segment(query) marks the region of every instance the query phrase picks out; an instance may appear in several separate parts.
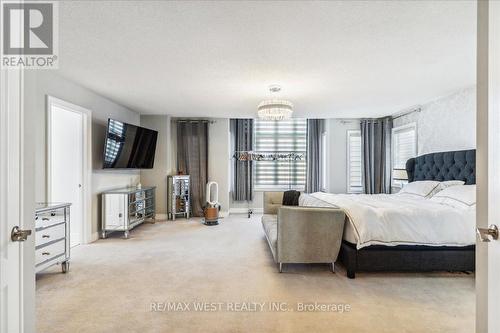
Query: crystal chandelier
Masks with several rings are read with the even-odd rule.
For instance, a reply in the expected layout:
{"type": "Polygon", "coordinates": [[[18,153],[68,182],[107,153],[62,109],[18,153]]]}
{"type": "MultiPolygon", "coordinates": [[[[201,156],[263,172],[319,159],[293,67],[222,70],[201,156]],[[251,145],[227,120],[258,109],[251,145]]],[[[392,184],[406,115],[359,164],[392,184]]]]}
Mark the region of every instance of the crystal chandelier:
{"type": "MultiPolygon", "coordinates": [[[[290,101],[272,98],[273,99],[262,101],[258,106],[258,118],[265,120],[282,120],[291,118],[293,111],[293,105],[290,101]]],[[[271,94],[276,94],[281,91],[281,87],[277,85],[273,85],[269,87],[271,94]]]]}

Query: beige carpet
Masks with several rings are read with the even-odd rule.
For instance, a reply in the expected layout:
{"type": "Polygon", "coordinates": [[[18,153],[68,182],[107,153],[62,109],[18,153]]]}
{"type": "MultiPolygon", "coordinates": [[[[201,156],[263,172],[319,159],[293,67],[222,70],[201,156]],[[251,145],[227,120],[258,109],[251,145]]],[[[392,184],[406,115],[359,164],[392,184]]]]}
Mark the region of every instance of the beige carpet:
{"type": "Polygon", "coordinates": [[[474,332],[474,275],[441,273],[417,274],[360,273],[355,280],[346,279],[344,270],[339,266],[336,274],[332,274],[327,265],[288,265],[284,274],[278,273],[264,238],[258,215],[249,220],[243,216],[233,216],[224,220],[220,226],[207,227],[194,220],[145,224],[132,231],[130,240],[121,239],[121,234],[73,249],[70,274],[62,274],[56,266],[37,276],[37,327],[40,332],[298,332],[474,332]],[[314,308],[305,313],[297,311],[302,304],[316,302],[328,305],[330,310],[314,308]],[[198,302],[212,302],[210,311],[200,312],[198,302]],[[350,306],[350,311],[339,311],[343,307],[350,306]],[[165,308],[169,303],[175,308],[165,308]],[[181,306],[174,302],[188,303],[181,306]]]}

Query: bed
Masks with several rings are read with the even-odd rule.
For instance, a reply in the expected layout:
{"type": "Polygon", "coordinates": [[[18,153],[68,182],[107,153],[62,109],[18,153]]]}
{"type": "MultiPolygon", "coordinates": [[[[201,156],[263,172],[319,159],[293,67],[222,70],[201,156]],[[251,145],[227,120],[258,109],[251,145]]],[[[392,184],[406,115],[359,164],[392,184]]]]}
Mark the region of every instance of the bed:
{"type": "MultiPolygon", "coordinates": [[[[348,278],[355,278],[356,272],[363,271],[473,271],[475,266],[475,210],[456,210],[425,199],[402,195],[338,195],[323,193],[301,196],[301,206],[338,206],[344,209],[350,221],[363,221],[363,223],[346,223],[340,255],[340,260],[346,268],[348,278]]],[[[406,165],[409,181],[434,180],[438,181],[461,180],[467,185],[475,184],[475,150],[454,151],[428,154],[409,159],[406,165]]]]}

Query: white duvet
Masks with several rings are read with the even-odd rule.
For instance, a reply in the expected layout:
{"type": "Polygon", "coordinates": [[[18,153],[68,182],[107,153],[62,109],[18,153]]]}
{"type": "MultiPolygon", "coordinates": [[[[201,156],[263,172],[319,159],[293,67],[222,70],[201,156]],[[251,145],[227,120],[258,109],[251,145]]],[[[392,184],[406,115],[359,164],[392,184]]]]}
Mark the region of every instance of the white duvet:
{"type": "Polygon", "coordinates": [[[354,195],[350,194],[334,194],[318,192],[307,195],[300,195],[299,206],[324,206],[321,201],[340,207],[345,211],[354,233],[358,249],[372,245],[386,245],[390,246],[403,245],[450,246],[466,246],[475,244],[475,208],[461,209],[441,204],[415,195],[403,194],[354,195]]]}

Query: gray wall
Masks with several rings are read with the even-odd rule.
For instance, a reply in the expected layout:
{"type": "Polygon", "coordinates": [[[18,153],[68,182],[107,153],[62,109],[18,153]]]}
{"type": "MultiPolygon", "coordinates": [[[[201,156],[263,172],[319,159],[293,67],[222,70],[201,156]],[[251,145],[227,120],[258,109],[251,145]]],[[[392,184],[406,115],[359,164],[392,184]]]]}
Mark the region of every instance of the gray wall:
{"type": "Polygon", "coordinates": [[[421,112],[415,112],[408,115],[395,119],[394,123],[394,127],[416,122],[417,124],[418,140],[418,155],[434,152],[465,149],[472,149],[476,147],[476,90],[474,86],[460,91],[448,96],[430,102],[423,105],[421,112]]]}
{"type": "Polygon", "coordinates": [[[92,111],[92,153],[93,165],[91,189],[92,197],[92,231],[94,238],[100,227],[100,207],[99,193],[105,190],[133,185],[139,182],[140,175],[139,171],[102,171],[102,161],[105,131],[108,117],[134,124],[139,124],[139,115],[134,112],[58,75],[54,71],[46,70],[25,71],[26,90],[25,95],[27,100],[26,107],[26,118],[29,126],[35,130],[31,139],[35,148],[35,201],[41,202],[46,200],[47,179],[46,174],[46,114],[46,96],[49,95],[79,105],[92,111]]]}
{"type": "Polygon", "coordinates": [[[230,187],[230,149],[229,126],[229,119],[225,118],[210,119],[215,121],[209,125],[209,149],[208,172],[208,180],[218,182],[219,201],[221,205],[221,211],[224,216],[229,211],[230,203],[229,195],[230,187]]]}
{"type": "Polygon", "coordinates": [[[158,131],[158,135],[156,151],[154,164],[154,168],[141,170],[140,175],[140,181],[143,186],[156,186],[156,206],[157,214],[167,214],[166,205],[167,186],[166,184],[167,176],[172,174],[175,172],[174,167],[172,164],[171,133],[171,117],[166,115],[141,115],[140,120],[141,126],[158,131]]]}

